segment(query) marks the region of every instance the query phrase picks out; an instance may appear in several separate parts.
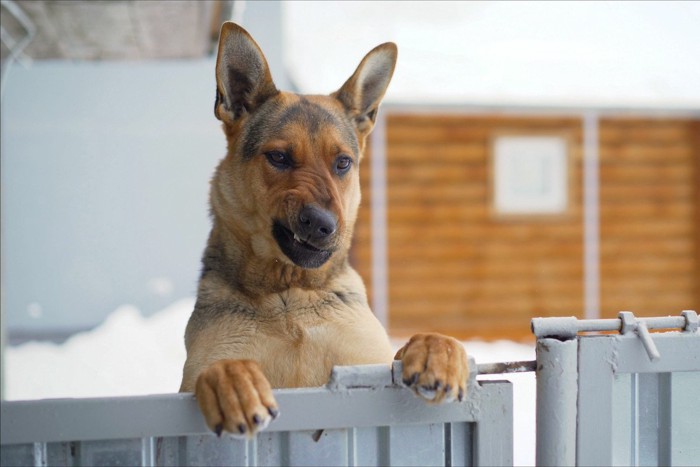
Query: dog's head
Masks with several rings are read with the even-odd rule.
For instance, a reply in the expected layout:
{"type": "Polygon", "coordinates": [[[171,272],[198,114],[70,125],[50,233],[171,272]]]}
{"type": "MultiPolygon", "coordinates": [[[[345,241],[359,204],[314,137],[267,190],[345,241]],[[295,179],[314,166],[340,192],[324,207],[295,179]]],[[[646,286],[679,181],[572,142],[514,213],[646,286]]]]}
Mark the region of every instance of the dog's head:
{"type": "Polygon", "coordinates": [[[360,201],[359,166],[367,136],[373,127],[378,107],[392,76],[398,49],[391,43],[380,45],[367,54],[351,77],[334,93],[328,96],[300,95],[279,91],[273,82],[267,62],[260,48],[246,31],[236,24],[228,22],[222,26],[216,68],[217,87],[214,115],[223,122],[228,142],[228,154],[219,166],[212,185],[211,200],[213,215],[243,242],[247,242],[256,256],[266,259],[278,259],[305,268],[321,268],[332,256],[348,250],[360,201]]]}

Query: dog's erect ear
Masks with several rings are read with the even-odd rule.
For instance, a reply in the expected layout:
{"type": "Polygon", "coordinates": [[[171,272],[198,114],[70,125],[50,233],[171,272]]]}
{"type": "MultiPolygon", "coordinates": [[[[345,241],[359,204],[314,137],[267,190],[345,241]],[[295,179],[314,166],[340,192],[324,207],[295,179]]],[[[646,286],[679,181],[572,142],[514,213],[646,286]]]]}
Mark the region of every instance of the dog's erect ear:
{"type": "Polygon", "coordinates": [[[386,43],[376,47],[366,55],[354,73],[333,96],[341,102],[354,119],[360,134],[365,135],[369,133],[373,126],[378,108],[391,79],[395,68],[397,56],[397,46],[393,43],[386,43]]]}
{"type": "Polygon", "coordinates": [[[279,92],[273,82],[267,62],[260,48],[248,33],[243,28],[232,22],[225,22],[222,26],[220,34],[216,67],[217,91],[215,105],[215,114],[217,118],[225,122],[230,123],[244,114],[252,111],[265,101],[279,92]]]}

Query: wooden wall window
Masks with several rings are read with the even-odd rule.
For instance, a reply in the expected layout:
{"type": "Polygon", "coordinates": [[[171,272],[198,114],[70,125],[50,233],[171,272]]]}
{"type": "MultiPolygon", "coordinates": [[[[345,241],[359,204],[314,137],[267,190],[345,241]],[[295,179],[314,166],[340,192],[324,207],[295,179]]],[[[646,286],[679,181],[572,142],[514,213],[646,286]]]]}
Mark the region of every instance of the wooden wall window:
{"type": "Polygon", "coordinates": [[[491,161],[492,212],[496,217],[549,216],[565,215],[568,211],[570,203],[570,183],[569,140],[563,135],[539,135],[505,134],[495,136],[492,142],[491,161]]]}

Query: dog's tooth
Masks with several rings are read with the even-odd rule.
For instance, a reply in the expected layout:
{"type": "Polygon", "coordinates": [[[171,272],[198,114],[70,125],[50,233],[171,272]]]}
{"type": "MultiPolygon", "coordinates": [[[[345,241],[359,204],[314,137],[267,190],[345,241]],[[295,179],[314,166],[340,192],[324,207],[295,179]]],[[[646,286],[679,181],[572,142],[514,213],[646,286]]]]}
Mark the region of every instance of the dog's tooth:
{"type": "Polygon", "coordinates": [[[302,243],[302,241],[298,235],[296,234],[294,234],[294,240],[295,240],[300,243],[302,243]]]}

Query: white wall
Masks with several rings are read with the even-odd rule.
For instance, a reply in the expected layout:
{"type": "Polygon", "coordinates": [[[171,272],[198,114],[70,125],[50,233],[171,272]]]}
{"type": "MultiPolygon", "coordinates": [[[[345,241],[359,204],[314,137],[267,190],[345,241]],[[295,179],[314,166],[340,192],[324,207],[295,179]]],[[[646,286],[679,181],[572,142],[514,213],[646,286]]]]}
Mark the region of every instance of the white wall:
{"type": "Polygon", "coordinates": [[[95,325],[119,305],[130,302],[149,314],[177,299],[195,295],[200,256],[209,228],[207,208],[208,181],[216,164],[225,152],[225,139],[213,112],[215,82],[213,59],[186,62],[134,63],[36,62],[28,69],[13,67],[2,102],[2,245],[4,313],[8,330],[29,329],[79,328],[95,325]]]}

